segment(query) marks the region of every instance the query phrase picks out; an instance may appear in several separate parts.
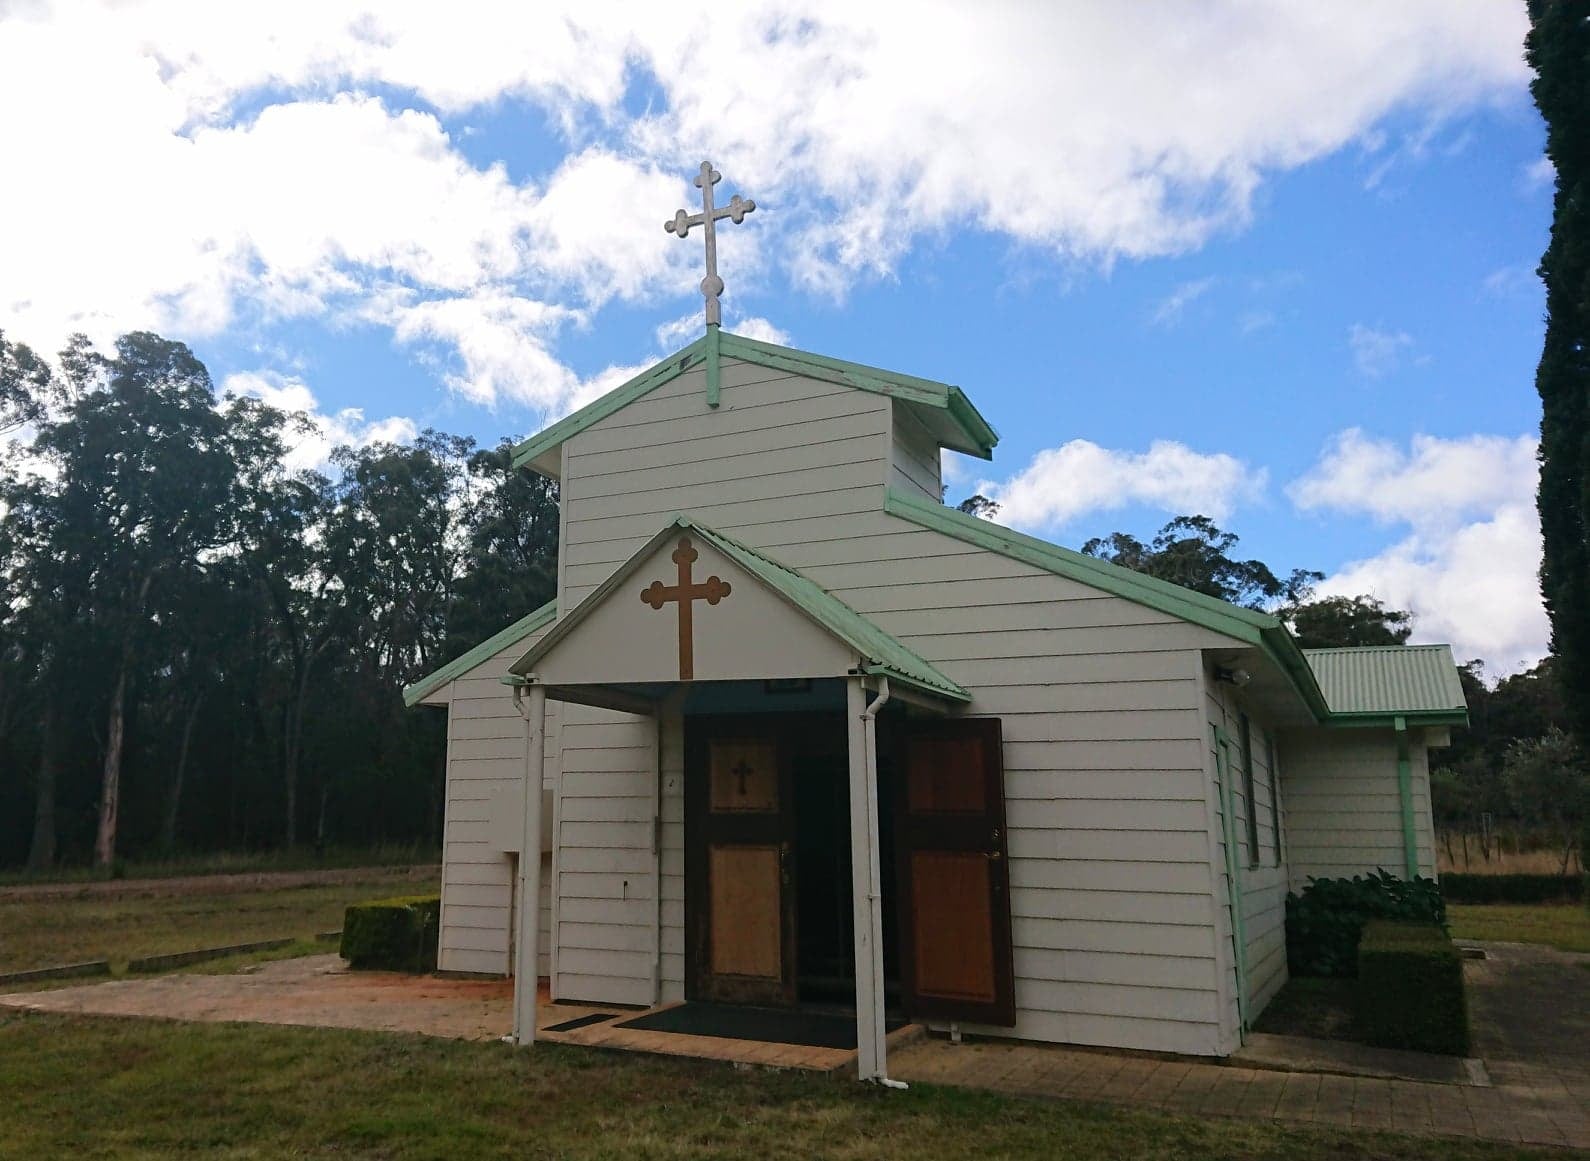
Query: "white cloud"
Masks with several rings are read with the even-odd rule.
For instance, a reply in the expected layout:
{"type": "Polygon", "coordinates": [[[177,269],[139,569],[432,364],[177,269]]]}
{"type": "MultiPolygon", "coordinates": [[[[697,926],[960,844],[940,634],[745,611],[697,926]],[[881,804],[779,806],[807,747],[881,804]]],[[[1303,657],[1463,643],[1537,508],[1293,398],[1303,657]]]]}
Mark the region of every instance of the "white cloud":
{"type": "Polygon", "coordinates": [[[1541,285],[1537,275],[1537,262],[1527,260],[1496,268],[1481,281],[1484,292],[1492,297],[1505,298],[1528,291],[1537,291],[1541,285]]]}
{"type": "Polygon", "coordinates": [[[1536,440],[1528,435],[1512,438],[1485,434],[1450,440],[1415,434],[1407,451],[1393,442],[1370,438],[1358,429],[1349,429],[1332,438],[1311,470],[1288,486],[1287,494],[1300,509],[1366,513],[1382,523],[1405,523],[1421,527],[1450,526],[1515,503],[1533,503],[1536,475],[1536,440]]]}
{"type": "Polygon", "coordinates": [[[392,416],[367,421],[361,408],[346,408],[333,413],[323,413],[313,391],[301,380],[263,371],[235,373],[226,377],[221,386],[221,393],[254,397],[279,410],[303,415],[305,423],[289,426],[285,434],[289,448],[283,462],[290,471],[324,468],[330,461],[331,452],[338,446],[361,447],[374,442],[402,443],[412,441],[418,433],[417,425],[408,417],[392,416]]]}
{"type": "Polygon", "coordinates": [[[1058,529],[1084,514],[1120,509],[1130,504],[1142,504],[1176,514],[1199,513],[1219,521],[1228,518],[1238,502],[1262,495],[1266,474],[1225,453],[1201,454],[1175,441],[1155,441],[1144,454],[1103,448],[1082,438],[1038,453],[1024,470],[1005,482],[981,481],[975,490],[1000,504],[999,522],[1033,530],[1058,529]]]}
{"type": "Polygon", "coordinates": [[[582,380],[559,361],[548,311],[574,311],[583,323],[606,303],[689,299],[698,277],[699,251],[662,233],[662,219],[696,195],[687,179],[704,150],[762,208],[751,227],[724,231],[720,257],[731,294],[753,294],[770,270],[834,296],[860,278],[887,276],[919,236],[976,227],[1066,260],[1096,263],[1186,252],[1247,221],[1252,197],[1268,175],[1297,167],[1372,135],[1394,111],[1453,114],[1505,93],[1521,97],[1527,74],[1517,51],[1526,21],[1519,5],[1417,0],[1366,7],[1346,21],[1330,6],[1223,3],[1124,17],[1118,4],[1012,5],[998,14],[946,0],[906,7],[772,0],[683,15],[673,7],[401,1],[342,5],[286,0],[267,6],[130,2],[8,6],[0,17],[0,106],[9,110],[7,156],[24,159],[29,180],[9,183],[0,236],[0,309],[9,330],[48,350],[73,328],[101,338],[138,326],[194,337],[231,328],[241,313],[379,319],[404,341],[456,345],[441,374],[468,398],[560,411],[582,380]],[[466,158],[457,146],[477,112],[519,117],[565,142],[564,157],[527,178],[466,158]],[[391,285],[410,296],[393,310],[391,285]]]}
{"type": "Polygon", "coordinates": [[[1549,157],[1544,155],[1525,166],[1521,180],[1524,190],[1530,192],[1554,184],[1556,177],[1555,165],[1549,157]]]}
{"type": "Polygon", "coordinates": [[[1170,327],[1180,322],[1188,306],[1204,296],[1213,288],[1218,280],[1213,275],[1180,284],[1165,298],[1156,305],[1150,320],[1157,326],[1170,327]]]}
{"type": "Polygon", "coordinates": [[[776,345],[788,346],[793,342],[789,333],[764,317],[743,317],[734,320],[731,330],[736,334],[748,338],[776,345]]]}
{"type": "Polygon", "coordinates": [[[1406,351],[1414,345],[1413,337],[1405,332],[1380,329],[1356,323],[1349,328],[1348,341],[1356,368],[1360,374],[1370,378],[1380,378],[1397,370],[1406,351]]]}
{"type": "Polygon", "coordinates": [[[1450,641],[1461,660],[1483,657],[1494,672],[1511,673],[1536,662],[1548,651],[1549,627],[1537,586],[1542,544],[1534,504],[1537,441],[1532,437],[1473,436],[1448,440],[1416,435],[1408,449],[1350,430],[1328,444],[1316,466],[1286,489],[1299,509],[1366,515],[1381,523],[1403,525],[1408,533],[1384,552],[1342,565],[1320,587],[1321,595],[1374,595],[1391,606],[1413,611],[1416,641],[1450,641]]]}

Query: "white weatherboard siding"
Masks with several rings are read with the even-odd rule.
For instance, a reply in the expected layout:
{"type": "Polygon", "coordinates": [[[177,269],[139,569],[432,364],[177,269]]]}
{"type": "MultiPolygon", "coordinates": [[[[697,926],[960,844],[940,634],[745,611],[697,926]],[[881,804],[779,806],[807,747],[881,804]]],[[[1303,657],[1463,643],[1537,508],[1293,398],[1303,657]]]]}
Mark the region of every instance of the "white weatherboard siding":
{"type": "Polygon", "coordinates": [[[891,400],[878,395],[727,359],[721,368],[722,402],[716,410],[705,407],[703,372],[688,372],[568,440],[563,456],[560,612],[565,613],[651,538],[675,513],[688,513],[709,526],[756,546],[792,533],[820,540],[831,535],[837,517],[880,509],[889,453],[891,400]]]}
{"type": "MultiPolygon", "coordinates": [[[[883,513],[883,484],[899,466],[889,399],[730,361],[723,368],[723,406],[705,408],[700,375],[686,375],[575,436],[564,447],[563,611],[567,612],[681,510],[806,574],[973,692],[969,713],[1003,719],[1018,1021],[1014,1030],[987,1030],[1026,1038],[1205,1054],[1222,1050],[1220,992],[1203,755],[1208,722],[1196,679],[1197,651],[1238,644],[1215,633],[883,513]]],[[[665,716],[660,746],[640,718],[633,727],[569,706],[564,720],[557,995],[573,999],[652,1003],[652,949],[660,951],[658,996],[676,998],[683,974],[681,810],[669,782],[680,767],[679,733],[665,716]],[[658,751],[663,765],[660,898],[651,894],[653,792],[658,751]],[[600,893],[603,923],[573,928],[574,889],[600,893]],[[632,906],[619,907],[616,894],[626,882],[632,906]]],[[[695,620],[698,639],[712,632],[710,608],[695,620]]]]}
{"type": "MultiPolygon", "coordinates": [[[[498,681],[511,663],[539,636],[539,632],[491,657],[438,691],[448,706],[447,776],[439,970],[504,975],[511,972],[509,952],[514,882],[509,849],[516,849],[522,814],[522,791],[525,763],[525,723],[513,705],[511,690],[498,681]]],[[[549,974],[551,874],[542,874],[538,973],[549,974]]],[[[549,704],[544,787],[555,791],[558,779],[558,708],[549,704]]]]}
{"type": "Polygon", "coordinates": [[[942,500],[940,451],[931,435],[920,421],[903,405],[895,405],[892,411],[890,485],[913,494],[918,494],[934,502],[942,500]]]}
{"type": "MultiPolygon", "coordinates": [[[[1301,889],[1309,878],[1350,877],[1381,869],[1401,878],[1405,872],[1404,839],[1397,773],[1397,741],[1392,729],[1351,728],[1288,731],[1281,734],[1282,801],[1287,805],[1287,837],[1292,888],[1301,889]]],[[[1435,877],[1435,849],[1429,792],[1428,755],[1421,730],[1409,731],[1416,844],[1420,874],[1435,877]]]]}
{"type": "Polygon", "coordinates": [[[1230,639],[1086,586],[891,517],[875,513],[834,530],[849,551],[833,563],[832,545],[786,545],[777,552],[973,692],[970,714],[1002,718],[1018,1025],[987,1032],[1024,1038],[1203,1054],[1219,1052],[1218,979],[1202,753],[1205,725],[1196,678],[1196,650],[1231,646],[1230,639]]]}
{"type": "MultiPolygon", "coordinates": [[[[1284,840],[1286,819],[1284,795],[1272,804],[1275,787],[1270,741],[1273,735],[1264,722],[1248,709],[1253,767],[1253,801],[1249,802],[1243,770],[1241,715],[1245,709],[1240,692],[1230,684],[1216,680],[1211,673],[1206,682],[1209,726],[1221,728],[1231,742],[1229,769],[1245,947],[1249,1022],[1254,1021],[1287,979],[1284,921],[1288,878],[1284,840]],[[1255,812],[1258,834],[1257,848],[1250,846],[1248,823],[1250,810],[1255,812]],[[1280,814],[1282,845],[1278,848],[1275,815],[1280,814]]],[[[1222,902],[1226,898],[1223,830],[1217,845],[1219,860],[1217,866],[1222,902]]],[[[1234,1031],[1240,1020],[1233,988],[1226,1015],[1227,1026],[1234,1031]]],[[[1222,928],[1229,940],[1229,916],[1223,917],[1222,928]]]]}

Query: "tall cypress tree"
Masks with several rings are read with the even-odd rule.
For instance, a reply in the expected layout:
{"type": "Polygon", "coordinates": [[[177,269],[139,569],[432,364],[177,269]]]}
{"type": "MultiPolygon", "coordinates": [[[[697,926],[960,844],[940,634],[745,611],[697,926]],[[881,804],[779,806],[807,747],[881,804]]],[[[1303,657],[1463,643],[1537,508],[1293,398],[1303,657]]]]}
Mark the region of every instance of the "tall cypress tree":
{"type": "Polygon", "coordinates": [[[1546,330],[1536,383],[1543,404],[1538,502],[1544,540],[1541,587],[1552,625],[1557,667],[1574,729],[1580,739],[1590,743],[1590,8],[1580,0],[1528,0],[1531,28],[1526,43],[1526,58],[1537,74],[1530,89],[1547,126],[1547,153],[1557,170],[1554,217],[1550,241],[1539,268],[1546,288],[1546,330]]]}

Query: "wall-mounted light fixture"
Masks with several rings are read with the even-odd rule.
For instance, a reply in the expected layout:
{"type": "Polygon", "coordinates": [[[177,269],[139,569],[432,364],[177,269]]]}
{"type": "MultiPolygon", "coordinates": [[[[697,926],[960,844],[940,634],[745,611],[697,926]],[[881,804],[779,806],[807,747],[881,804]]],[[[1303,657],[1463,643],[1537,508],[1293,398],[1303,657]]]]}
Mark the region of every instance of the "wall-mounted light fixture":
{"type": "Polygon", "coordinates": [[[1238,687],[1246,686],[1252,679],[1252,675],[1248,670],[1241,668],[1234,668],[1216,667],[1214,673],[1217,680],[1231,684],[1238,687]]]}

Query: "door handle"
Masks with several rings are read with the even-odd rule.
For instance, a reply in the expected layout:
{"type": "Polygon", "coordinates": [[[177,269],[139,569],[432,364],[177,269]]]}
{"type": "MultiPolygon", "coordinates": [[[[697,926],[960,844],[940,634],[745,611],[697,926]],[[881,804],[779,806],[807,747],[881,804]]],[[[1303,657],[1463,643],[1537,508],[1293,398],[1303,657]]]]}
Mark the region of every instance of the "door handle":
{"type": "Polygon", "coordinates": [[[985,852],[985,857],[990,861],[998,861],[1002,860],[1004,856],[1002,851],[995,850],[985,852]]]}
{"type": "Polygon", "coordinates": [[[787,887],[790,883],[790,878],[788,862],[789,858],[789,842],[780,843],[778,856],[781,884],[787,887]]]}

